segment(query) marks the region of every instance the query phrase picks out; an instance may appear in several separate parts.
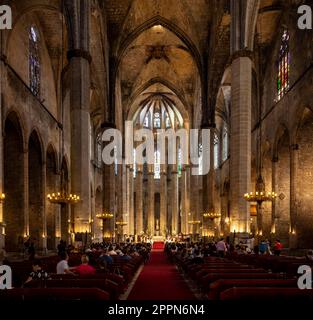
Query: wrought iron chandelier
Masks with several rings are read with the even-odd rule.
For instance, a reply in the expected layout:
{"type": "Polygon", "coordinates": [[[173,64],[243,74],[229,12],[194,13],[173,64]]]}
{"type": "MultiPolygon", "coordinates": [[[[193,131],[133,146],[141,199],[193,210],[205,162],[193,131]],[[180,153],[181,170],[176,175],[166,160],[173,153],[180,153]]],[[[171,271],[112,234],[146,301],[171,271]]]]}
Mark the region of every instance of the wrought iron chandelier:
{"type": "Polygon", "coordinates": [[[75,194],[68,194],[65,192],[55,192],[57,193],[52,193],[47,195],[47,199],[52,203],[63,204],[75,204],[81,201],[80,196],[79,196],[75,194]]]}

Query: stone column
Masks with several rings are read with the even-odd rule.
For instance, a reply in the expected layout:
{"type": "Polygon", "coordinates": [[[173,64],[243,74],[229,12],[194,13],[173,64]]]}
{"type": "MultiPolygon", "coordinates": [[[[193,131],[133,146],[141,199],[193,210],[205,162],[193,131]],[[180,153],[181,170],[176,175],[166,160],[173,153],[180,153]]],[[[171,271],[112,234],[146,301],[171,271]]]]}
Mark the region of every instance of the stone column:
{"type": "MultiPolygon", "coordinates": [[[[201,220],[199,214],[199,197],[198,178],[200,178],[196,175],[191,175],[190,178],[190,187],[192,191],[190,197],[190,208],[191,210],[190,221],[199,221],[201,220]]],[[[191,224],[191,232],[193,236],[194,237],[200,233],[200,225],[198,224],[191,224]]]]}
{"type": "MultiPolygon", "coordinates": [[[[112,166],[112,165],[103,164],[103,212],[110,213],[114,214],[115,212],[114,207],[115,199],[115,187],[114,170],[112,166]]],[[[114,232],[113,228],[114,224],[114,219],[110,219],[108,220],[104,220],[103,222],[102,229],[103,237],[108,238],[112,238],[114,232]]]]}
{"type": "MultiPolygon", "coordinates": [[[[276,157],[274,157],[272,161],[272,189],[275,193],[277,190],[277,172],[278,158],[276,157]]],[[[275,237],[276,227],[276,214],[277,216],[276,207],[276,203],[274,200],[272,203],[272,219],[271,232],[271,236],[274,237],[275,237]]]]}
{"type": "MultiPolygon", "coordinates": [[[[165,169],[163,168],[163,170],[161,170],[160,183],[160,231],[160,235],[165,237],[167,233],[168,228],[167,221],[167,174],[165,169]]],[[[166,165],[161,165],[161,169],[163,167],[166,165]]]]}
{"type": "Polygon", "coordinates": [[[23,162],[24,166],[23,170],[24,174],[24,221],[24,238],[26,238],[28,237],[30,233],[29,228],[29,182],[28,184],[29,178],[28,164],[29,160],[28,151],[29,150],[25,149],[23,154],[24,158],[23,162]]]}
{"type": "Polygon", "coordinates": [[[47,215],[46,208],[46,163],[45,160],[42,164],[42,231],[40,235],[41,239],[40,243],[40,247],[45,255],[46,251],[47,253],[47,220],[46,213],[47,215]]]}
{"type": "Polygon", "coordinates": [[[143,229],[143,174],[142,169],[140,165],[138,165],[138,167],[136,175],[136,182],[135,180],[136,186],[136,228],[135,226],[136,234],[137,236],[141,234],[144,230],[143,229]]]}
{"type": "Polygon", "coordinates": [[[152,168],[151,167],[148,173],[148,206],[147,210],[148,216],[148,231],[153,237],[155,234],[155,216],[154,212],[155,208],[154,207],[155,202],[154,179],[154,173],[152,168]]]}
{"type": "Polygon", "coordinates": [[[71,208],[75,223],[74,227],[76,232],[86,232],[89,228],[90,208],[90,201],[91,197],[90,192],[90,127],[90,70],[91,56],[89,52],[91,2],[84,0],[65,0],[64,5],[67,11],[69,20],[73,31],[67,56],[69,63],[70,95],[70,99],[71,145],[71,193],[77,194],[81,197],[81,201],[71,208]]]}
{"type": "Polygon", "coordinates": [[[90,210],[90,140],[89,136],[90,120],[89,108],[90,92],[90,78],[89,74],[90,70],[89,61],[82,57],[72,57],[69,64],[71,79],[71,164],[71,192],[79,195],[82,201],[71,207],[74,215],[75,227],[75,232],[85,232],[85,225],[89,222],[90,210]]]}
{"type": "Polygon", "coordinates": [[[186,166],[183,166],[180,180],[181,184],[181,202],[182,206],[181,215],[181,231],[183,235],[186,235],[188,232],[188,224],[187,226],[188,221],[187,200],[187,188],[186,181],[187,183],[186,174],[186,166]]]}
{"type": "MultiPolygon", "coordinates": [[[[3,167],[4,163],[3,152],[3,143],[2,116],[2,111],[0,114],[0,162],[1,166],[0,171],[0,195],[5,192],[3,189],[4,185],[3,174],[3,167]]],[[[5,229],[3,213],[3,203],[0,203],[0,249],[4,246],[5,242],[5,229]]],[[[0,59],[0,110],[3,110],[3,104],[2,100],[3,94],[3,80],[4,68],[2,59],[0,59]]],[[[3,46],[1,41],[1,48],[0,55],[1,57],[3,53],[2,50],[3,46]]],[[[2,40],[2,31],[0,31],[1,35],[0,39],[2,40]]]]}
{"type": "Polygon", "coordinates": [[[174,169],[176,169],[176,166],[174,166],[173,170],[171,173],[171,199],[172,217],[171,231],[172,235],[177,235],[179,231],[178,228],[179,224],[179,215],[178,217],[179,212],[178,207],[179,203],[179,196],[178,191],[179,193],[178,182],[178,172],[174,169]]]}
{"type": "Polygon", "coordinates": [[[129,173],[129,195],[128,193],[129,201],[129,235],[135,235],[135,230],[134,211],[134,179],[133,174],[134,170],[131,166],[128,171],[129,173]]]}
{"type": "Polygon", "coordinates": [[[231,97],[232,101],[231,124],[231,137],[230,180],[231,202],[231,232],[235,230],[237,235],[242,233],[245,234],[249,232],[250,222],[249,224],[250,216],[249,205],[245,200],[243,195],[250,190],[251,182],[251,93],[252,71],[252,63],[249,51],[239,51],[233,56],[232,67],[232,88],[231,97]]]}
{"type": "Polygon", "coordinates": [[[297,222],[297,218],[299,207],[297,188],[297,176],[298,176],[297,172],[298,164],[299,148],[297,144],[293,144],[295,145],[291,145],[290,152],[290,225],[289,248],[297,248],[297,227],[296,229],[297,222]]]}

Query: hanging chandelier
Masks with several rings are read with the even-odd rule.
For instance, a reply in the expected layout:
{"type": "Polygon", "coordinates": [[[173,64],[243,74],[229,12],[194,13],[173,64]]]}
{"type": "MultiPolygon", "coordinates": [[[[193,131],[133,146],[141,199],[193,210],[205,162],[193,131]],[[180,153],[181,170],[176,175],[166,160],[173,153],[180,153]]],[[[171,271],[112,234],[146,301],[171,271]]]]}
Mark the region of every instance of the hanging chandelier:
{"type": "Polygon", "coordinates": [[[126,226],[128,223],[124,221],[117,221],[114,223],[118,226],[126,226]]]}
{"type": "Polygon", "coordinates": [[[105,212],[97,214],[96,213],[96,218],[103,220],[107,220],[112,219],[114,215],[108,211],[105,211],[105,212]]]}
{"type": "Polygon", "coordinates": [[[200,220],[190,220],[192,221],[188,221],[188,224],[194,225],[198,225],[202,223],[201,222],[200,220]]]}
{"type": "Polygon", "coordinates": [[[56,193],[49,194],[48,193],[47,198],[51,203],[64,204],[75,204],[81,201],[80,196],[79,196],[75,194],[68,194],[65,192],[58,192],[56,193]]]}
{"type": "Polygon", "coordinates": [[[0,196],[0,203],[3,203],[5,199],[5,195],[3,192],[0,196]]]}
{"type": "Polygon", "coordinates": [[[256,183],[256,188],[255,192],[246,193],[244,196],[245,200],[249,202],[255,202],[259,204],[263,204],[261,203],[266,202],[274,201],[277,197],[277,193],[273,192],[266,192],[265,190],[265,186],[264,181],[260,173],[256,183]]]}
{"type": "Polygon", "coordinates": [[[221,214],[213,211],[207,211],[202,214],[204,218],[206,218],[212,220],[216,219],[221,217],[221,214]]]}

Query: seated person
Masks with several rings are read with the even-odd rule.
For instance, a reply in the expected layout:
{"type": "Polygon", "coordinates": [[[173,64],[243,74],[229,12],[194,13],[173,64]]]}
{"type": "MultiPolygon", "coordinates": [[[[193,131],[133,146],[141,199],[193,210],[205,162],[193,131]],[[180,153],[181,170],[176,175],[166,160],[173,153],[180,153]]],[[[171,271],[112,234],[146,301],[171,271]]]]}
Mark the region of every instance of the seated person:
{"type": "Polygon", "coordinates": [[[90,265],[89,264],[89,260],[88,256],[84,254],[83,256],[82,254],[81,260],[82,264],[79,266],[75,268],[75,272],[79,274],[80,275],[91,275],[96,273],[96,269],[90,265]]]}
{"type": "Polygon", "coordinates": [[[57,264],[56,271],[57,269],[57,274],[70,274],[74,275],[74,274],[71,270],[74,268],[70,268],[68,264],[69,257],[67,253],[66,252],[62,252],[60,256],[61,257],[61,261],[57,264]]]}
{"type": "Polygon", "coordinates": [[[306,255],[307,256],[305,256],[307,260],[313,262],[313,250],[309,250],[306,255]]]}
{"type": "Polygon", "coordinates": [[[113,264],[113,258],[109,255],[108,250],[109,249],[103,249],[102,253],[99,257],[98,259],[98,263],[100,263],[105,262],[107,266],[109,266],[113,264]]]}
{"type": "Polygon", "coordinates": [[[42,265],[40,260],[35,259],[32,264],[32,271],[29,275],[29,276],[25,282],[25,285],[33,280],[44,280],[48,279],[48,273],[46,272],[42,269],[42,265]]]}

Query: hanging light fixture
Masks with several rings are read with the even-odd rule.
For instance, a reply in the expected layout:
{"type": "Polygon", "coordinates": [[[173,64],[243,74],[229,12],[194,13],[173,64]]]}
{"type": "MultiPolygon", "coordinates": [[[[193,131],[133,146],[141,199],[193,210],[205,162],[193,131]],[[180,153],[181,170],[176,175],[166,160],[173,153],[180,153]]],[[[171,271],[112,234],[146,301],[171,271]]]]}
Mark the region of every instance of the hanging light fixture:
{"type": "Polygon", "coordinates": [[[260,107],[259,113],[259,117],[260,125],[259,129],[258,150],[258,177],[256,182],[255,191],[256,192],[245,193],[244,195],[244,199],[249,202],[256,203],[257,203],[260,207],[263,202],[268,202],[273,201],[277,198],[277,194],[273,191],[266,191],[264,180],[262,176],[262,126],[261,113],[261,109],[260,107]]]}
{"type": "Polygon", "coordinates": [[[109,211],[105,211],[105,212],[97,214],[96,213],[96,218],[100,219],[101,220],[109,220],[113,218],[114,214],[110,213],[109,211]]]}
{"type": "Polygon", "coordinates": [[[203,213],[203,217],[207,219],[213,220],[221,217],[221,214],[213,211],[207,211],[203,213]]]}
{"type": "Polygon", "coordinates": [[[0,203],[3,203],[5,201],[5,197],[6,197],[4,193],[3,192],[0,196],[0,203]]]}
{"type": "Polygon", "coordinates": [[[61,204],[75,204],[81,201],[80,196],[79,196],[75,194],[67,194],[64,190],[63,192],[59,192],[53,193],[47,195],[47,199],[52,203],[61,204]]]}

